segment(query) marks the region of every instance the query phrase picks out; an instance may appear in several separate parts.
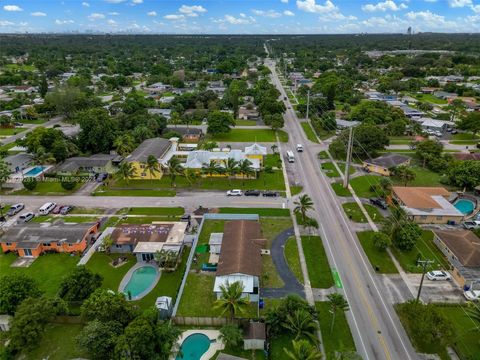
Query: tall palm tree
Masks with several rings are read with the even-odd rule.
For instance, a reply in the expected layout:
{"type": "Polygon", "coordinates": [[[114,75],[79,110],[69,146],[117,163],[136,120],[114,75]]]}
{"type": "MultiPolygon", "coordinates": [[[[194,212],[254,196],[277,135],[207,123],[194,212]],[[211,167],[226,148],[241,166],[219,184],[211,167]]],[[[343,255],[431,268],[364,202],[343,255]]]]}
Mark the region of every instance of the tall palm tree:
{"type": "Polygon", "coordinates": [[[190,168],[186,168],[184,171],[183,176],[184,174],[185,178],[190,185],[191,185],[197,181],[198,177],[196,170],[190,168]]]}
{"type": "Polygon", "coordinates": [[[135,143],[133,137],[129,134],[124,134],[122,135],[117,137],[114,141],[113,145],[119,155],[124,156],[130,153],[134,150],[135,146],[135,143]]]}
{"type": "Polygon", "coordinates": [[[306,214],[308,211],[313,209],[313,203],[311,198],[306,194],[299,196],[299,198],[293,204],[297,206],[293,209],[295,213],[300,213],[302,218],[302,222],[305,222],[306,216],[306,214]]]}
{"type": "Polygon", "coordinates": [[[230,183],[231,181],[231,180],[239,171],[239,165],[238,161],[237,161],[232,158],[228,158],[224,163],[225,168],[224,169],[226,174],[227,174],[229,181],[230,183]]]}
{"type": "Polygon", "coordinates": [[[399,166],[393,169],[393,175],[399,179],[404,185],[406,187],[408,183],[413,181],[416,177],[416,173],[410,168],[406,166],[399,166]]]}
{"type": "Polygon", "coordinates": [[[241,282],[237,281],[238,282],[228,283],[220,286],[221,293],[221,297],[216,300],[213,306],[214,309],[221,310],[221,314],[229,313],[231,319],[233,319],[236,315],[240,314],[245,313],[249,304],[249,300],[248,297],[242,297],[244,287],[241,282]]]}
{"type": "Polygon", "coordinates": [[[330,308],[332,315],[332,319],[330,333],[334,332],[333,331],[334,324],[337,311],[341,311],[344,312],[349,310],[349,306],[347,300],[341,294],[337,293],[333,293],[327,296],[330,304],[330,308]]]}
{"type": "Polygon", "coordinates": [[[176,187],[176,185],[175,181],[177,176],[183,174],[184,170],[183,166],[181,164],[180,160],[175,156],[174,156],[170,158],[170,159],[167,163],[167,164],[166,168],[170,176],[171,180],[171,185],[172,187],[176,187]]]}
{"type": "Polygon", "coordinates": [[[278,147],[276,144],[273,144],[271,147],[271,149],[274,155],[275,154],[276,154],[278,147]]]}
{"type": "Polygon", "coordinates": [[[322,355],[320,351],[316,347],[305,340],[301,340],[297,341],[293,340],[292,343],[292,349],[291,351],[285,348],[284,347],[284,351],[289,359],[294,360],[318,360],[322,359],[322,355]]]}
{"type": "Polygon", "coordinates": [[[242,176],[242,180],[243,178],[242,184],[244,184],[245,177],[247,177],[247,178],[257,173],[256,172],[254,169],[253,169],[251,161],[247,159],[244,159],[238,163],[238,171],[242,176]]]}
{"type": "Polygon", "coordinates": [[[145,165],[145,169],[149,172],[150,178],[151,180],[155,174],[160,172],[160,165],[157,158],[153,155],[149,155],[147,158],[145,165]]]}
{"type": "Polygon", "coordinates": [[[218,164],[214,162],[210,162],[209,164],[203,164],[202,169],[202,173],[205,175],[210,177],[210,181],[212,180],[212,176],[215,174],[219,174],[222,170],[218,164]]]}
{"type": "Polygon", "coordinates": [[[306,338],[313,342],[317,342],[318,340],[315,334],[317,330],[317,325],[313,317],[310,313],[303,309],[297,309],[291,314],[287,314],[286,319],[287,320],[283,323],[283,327],[288,330],[294,335],[294,339],[298,340],[302,338],[306,338]]]}
{"type": "Polygon", "coordinates": [[[124,180],[126,184],[128,184],[130,179],[134,177],[136,173],[136,171],[133,166],[132,163],[128,162],[123,162],[120,166],[117,176],[122,180],[124,180]]]}

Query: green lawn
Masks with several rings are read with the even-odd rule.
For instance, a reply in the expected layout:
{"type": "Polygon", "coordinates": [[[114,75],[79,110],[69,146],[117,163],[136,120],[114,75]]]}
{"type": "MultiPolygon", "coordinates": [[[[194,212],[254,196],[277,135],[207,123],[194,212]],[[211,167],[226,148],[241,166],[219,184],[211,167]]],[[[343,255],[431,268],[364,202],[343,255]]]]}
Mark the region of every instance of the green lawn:
{"type": "Polygon", "coordinates": [[[214,273],[210,274],[203,274],[189,273],[187,279],[186,284],[182,296],[177,315],[182,316],[189,316],[204,317],[219,316],[220,312],[216,311],[212,308],[216,298],[215,294],[213,291],[215,278],[214,273]]]}
{"type": "Polygon", "coordinates": [[[238,208],[224,207],[218,209],[219,213],[230,214],[257,214],[262,217],[289,217],[290,213],[289,209],[273,208],[238,208]]]}
{"type": "Polygon", "coordinates": [[[466,145],[464,146],[471,145],[475,145],[479,143],[479,141],[477,140],[453,140],[449,141],[450,144],[459,145],[466,145]]]}
{"type": "Polygon", "coordinates": [[[183,207],[136,207],[132,208],[128,208],[127,215],[151,215],[172,216],[179,216],[184,215],[185,211],[183,207]]]}
{"type": "Polygon", "coordinates": [[[5,68],[12,71],[22,71],[31,72],[35,70],[36,69],[34,65],[22,64],[15,64],[11,63],[13,64],[7,64],[6,63],[5,68]]]}
{"type": "Polygon", "coordinates": [[[291,358],[285,353],[284,348],[290,351],[292,350],[292,338],[291,334],[282,334],[270,339],[269,359],[276,360],[291,360],[291,358]]]}
{"type": "Polygon", "coordinates": [[[78,182],[73,190],[67,190],[63,189],[59,181],[39,181],[35,189],[31,191],[26,189],[22,189],[14,192],[13,195],[68,195],[74,192],[80,188],[81,184],[78,182]]]}
{"type": "Polygon", "coordinates": [[[264,158],[264,166],[269,166],[273,168],[276,168],[274,167],[281,169],[282,167],[282,163],[280,157],[281,156],[277,153],[273,154],[267,154],[264,158]]]}
{"type": "MultiPolygon", "coordinates": [[[[268,129],[232,129],[229,133],[225,134],[220,134],[208,137],[208,140],[212,141],[223,142],[276,142],[275,131],[268,129]]],[[[278,132],[279,140],[282,142],[288,142],[288,135],[285,131],[279,130],[278,132]]]]}
{"type": "Polygon", "coordinates": [[[412,94],[411,92],[410,96],[411,95],[417,99],[422,101],[429,102],[435,104],[447,104],[447,101],[443,99],[437,97],[432,94],[412,94]]]}
{"type": "MultiPolygon", "coordinates": [[[[412,166],[411,169],[415,172],[416,176],[414,181],[410,182],[407,186],[445,186],[440,183],[441,175],[432,171],[426,168],[423,168],[419,166],[412,166]]],[[[391,176],[391,178],[395,185],[399,185],[404,186],[404,184],[400,182],[397,178],[391,176]]]]}
{"type": "Polygon", "coordinates": [[[348,189],[344,188],[342,183],[332,183],[331,185],[334,191],[337,196],[347,197],[352,196],[352,195],[348,189]]]}
{"type": "Polygon", "coordinates": [[[301,239],[310,281],[313,288],[329,288],[334,285],[334,281],[325,251],[320,236],[302,236],[301,239]]]}
{"type": "Polygon", "coordinates": [[[257,125],[257,121],[253,120],[248,120],[236,119],[235,121],[235,125],[238,126],[255,126],[257,125]]]}
{"type": "Polygon", "coordinates": [[[70,212],[69,214],[104,214],[106,211],[106,209],[100,208],[92,208],[78,207],[74,207],[70,212]]]}
{"type": "Polygon", "coordinates": [[[309,122],[301,122],[301,125],[306,136],[308,140],[312,141],[310,142],[318,143],[318,140],[309,122]]]}
{"type": "Polygon", "coordinates": [[[330,311],[330,306],[329,302],[316,302],[315,304],[318,314],[318,318],[327,359],[335,359],[335,351],[350,352],[355,352],[356,348],[354,342],[346,317],[345,313],[340,311],[336,313],[333,329],[331,328],[333,314],[330,311]]]}
{"type": "Polygon", "coordinates": [[[62,220],[65,222],[76,223],[95,222],[99,220],[101,218],[94,216],[74,216],[76,215],[70,216],[55,215],[53,216],[37,216],[31,220],[33,221],[31,222],[42,223],[47,222],[51,222],[57,220],[62,220]]]}
{"type": "MultiPolygon", "coordinates": [[[[225,220],[204,220],[202,230],[199,236],[197,246],[208,244],[210,237],[210,233],[223,233],[225,222],[225,220]]],[[[203,263],[208,263],[209,253],[201,253],[197,254],[197,259],[196,263],[192,263],[191,268],[195,270],[200,270],[203,263]]]]}
{"type": "MultiPolygon", "coordinates": [[[[347,215],[352,221],[360,223],[366,223],[367,220],[360,208],[358,204],[354,202],[350,203],[346,203],[341,205],[347,215]]],[[[363,205],[373,221],[375,222],[379,222],[384,218],[380,213],[377,208],[371,205],[367,204],[363,204],[363,205]]]]}
{"type": "Polygon", "coordinates": [[[136,262],[136,256],[129,254],[120,254],[112,253],[110,256],[102,252],[95,252],[86,265],[87,268],[93,272],[102,275],[103,278],[102,287],[110,290],[117,291],[120,283],[123,278],[128,271],[136,262]],[[128,258],[128,262],[119,267],[115,268],[110,264],[114,259],[124,256],[128,258]]]}
{"type": "Polygon", "coordinates": [[[291,197],[292,196],[294,196],[300,194],[303,190],[303,186],[290,186],[291,197]]]}
{"type": "Polygon", "coordinates": [[[131,196],[154,197],[172,197],[176,195],[176,191],[172,190],[152,190],[138,189],[134,189],[116,190],[109,189],[105,190],[98,190],[91,194],[94,196],[131,196]]]}
{"type": "Polygon", "coordinates": [[[322,151],[318,153],[317,157],[320,159],[329,159],[328,154],[326,151],[322,151]]]}
{"type": "Polygon", "coordinates": [[[301,268],[298,250],[296,241],[295,237],[290,237],[285,244],[284,253],[288,265],[293,273],[299,281],[299,282],[303,283],[303,276],[301,268]]]}
{"type": "Polygon", "coordinates": [[[480,140],[480,136],[479,135],[473,136],[473,133],[469,133],[468,132],[464,133],[460,133],[452,135],[452,139],[461,141],[464,140],[480,140]]]}
{"type": "Polygon", "coordinates": [[[376,193],[371,191],[371,186],[378,184],[381,178],[380,176],[368,175],[365,175],[353,178],[350,182],[350,184],[358,197],[366,198],[375,197],[376,193]]]}
{"type": "Polygon", "coordinates": [[[240,349],[234,349],[226,348],[223,350],[217,352],[211,359],[212,360],[216,360],[220,353],[222,353],[250,360],[265,360],[266,358],[263,350],[242,350],[241,346],[240,345],[240,349]]]}
{"type": "Polygon", "coordinates": [[[365,231],[363,232],[358,232],[357,235],[362,246],[369,260],[376,272],[381,273],[398,273],[398,272],[389,254],[385,251],[380,251],[374,246],[373,239],[374,231],[365,231]]]}
{"type": "Polygon", "coordinates": [[[47,296],[54,296],[58,291],[59,286],[64,276],[74,269],[79,259],[79,257],[66,254],[46,254],[39,257],[34,261],[30,267],[26,268],[13,268],[9,266],[18,257],[12,253],[7,254],[0,254],[0,274],[18,273],[22,273],[31,277],[36,280],[40,288],[47,296]]]}
{"type": "Polygon", "coordinates": [[[398,261],[404,270],[413,273],[422,273],[421,268],[416,265],[417,258],[426,259],[433,260],[436,262],[429,266],[428,270],[448,269],[449,265],[445,257],[433,242],[434,235],[432,231],[423,231],[422,237],[419,240],[414,248],[408,252],[399,250],[392,246],[392,251],[398,261]]]}
{"type": "Polygon", "coordinates": [[[28,360],[46,359],[53,360],[61,360],[77,358],[87,358],[88,354],[84,353],[77,348],[76,343],[76,338],[80,333],[83,327],[83,324],[68,324],[48,323],[41,339],[38,339],[37,346],[31,352],[22,352],[20,358],[28,360]]]}
{"type": "Polygon", "coordinates": [[[0,126],[0,136],[9,136],[18,134],[26,130],[26,128],[19,127],[13,128],[1,128],[0,126]]]}
{"type": "MultiPolygon", "coordinates": [[[[321,166],[322,169],[328,177],[340,177],[340,175],[336,168],[334,164],[330,162],[325,162],[327,163],[322,163],[321,166]]],[[[344,163],[337,163],[340,169],[344,174],[346,170],[346,164],[344,163]]],[[[349,173],[352,174],[356,171],[354,167],[350,167],[349,169],[349,173]]]]}

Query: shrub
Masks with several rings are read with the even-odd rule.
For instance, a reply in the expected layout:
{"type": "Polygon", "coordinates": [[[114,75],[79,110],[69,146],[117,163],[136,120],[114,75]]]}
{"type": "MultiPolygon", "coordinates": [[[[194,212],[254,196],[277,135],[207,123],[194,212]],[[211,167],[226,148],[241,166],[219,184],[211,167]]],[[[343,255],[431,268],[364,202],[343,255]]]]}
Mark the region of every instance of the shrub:
{"type": "Polygon", "coordinates": [[[22,180],[22,183],[25,189],[32,191],[33,190],[36,188],[38,182],[37,182],[36,178],[32,177],[27,177],[22,180]]]}
{"type": "Polygon", "coordinates": [[[62,188],[68,191],[75,189],[76,183],[74,180],[70,179],[62,179],[61,184],[62,188]]]}

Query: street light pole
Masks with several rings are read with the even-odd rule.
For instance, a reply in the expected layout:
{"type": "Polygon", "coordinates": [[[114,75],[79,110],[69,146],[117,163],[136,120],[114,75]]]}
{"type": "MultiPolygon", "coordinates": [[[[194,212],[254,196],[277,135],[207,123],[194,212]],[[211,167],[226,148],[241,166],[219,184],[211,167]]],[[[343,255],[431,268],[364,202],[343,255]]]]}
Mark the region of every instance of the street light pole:
{"type": "Polygon", "coordinates": [[[308,90],[307,93],[307,101],[306,116],[307,122],[309,119],[309,110],[310,94],[310,90],[308,90]]]}
{"type": "Polygon", "coordinates": [[[422,275],[420,284],[417,295],[416,299],[416,303],[418,303],[420,299],[421,292],[426,271],[427,267],[435,261],[431,260],[427,260],[417,260],[417,266],[420,265],[422,266],[422,275]]]}
{"type": "Polygon", "coordinates": [[[353,147],[353,127],[349,127],[349,137],[347,150],[347,154],[345,170],[344,177],[344,182],[343,184],[344,188],[348,188],[349,182],[350,172],[349,174],[352,153],[353,147]]]}

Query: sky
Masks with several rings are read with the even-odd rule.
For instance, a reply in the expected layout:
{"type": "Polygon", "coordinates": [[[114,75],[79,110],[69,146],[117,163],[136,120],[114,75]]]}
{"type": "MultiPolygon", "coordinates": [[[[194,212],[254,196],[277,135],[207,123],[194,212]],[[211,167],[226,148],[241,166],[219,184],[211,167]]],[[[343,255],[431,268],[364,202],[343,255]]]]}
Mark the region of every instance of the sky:
{"type": "Polygon", "coordinates": [[[160,34],[319,34],[334,33],[405,33],[410,26],[414,32],[480,32],[480,0],[217,0],[43,0],[0,0],[0,33],[25,32],[52,32],[56,33],[75,32],[145,33],[160,34]]]}

